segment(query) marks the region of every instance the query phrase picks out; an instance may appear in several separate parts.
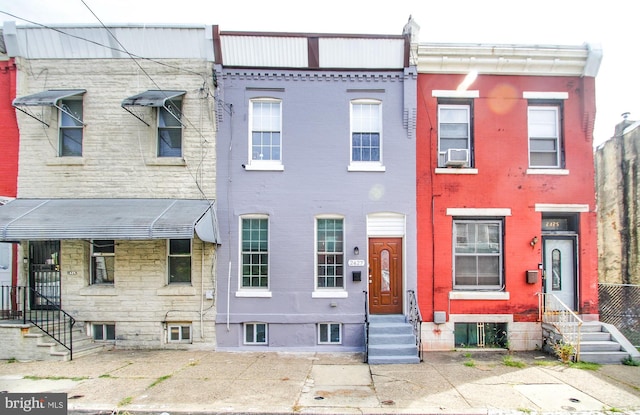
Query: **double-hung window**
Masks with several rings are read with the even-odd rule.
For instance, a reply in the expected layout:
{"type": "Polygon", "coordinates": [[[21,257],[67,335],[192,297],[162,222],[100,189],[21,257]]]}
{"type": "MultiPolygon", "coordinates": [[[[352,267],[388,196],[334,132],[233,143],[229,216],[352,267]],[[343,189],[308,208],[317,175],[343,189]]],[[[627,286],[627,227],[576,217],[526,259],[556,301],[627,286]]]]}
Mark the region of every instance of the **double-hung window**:
{"type": "Polygon", "coordinates": [[[59,115],[59,155],[67,157],[78,157],[82,156],[83,144],[83,105],[82,96],[60,100],[59,104],[60,108],[59,115]]]}
{"type": "Polygon", "coordinates": [[[169,283],[191,283],[191,239],[170,239],[168,242],[168,261],[169,283]]]}
{"type": "Polygon", "coordinates": [[[503,288],[503,223],[501,219],[486,220],[456,219],[453,224],[453,248],[454,264],[453,269],[454,289],[469,290],[479,289],[498,290],[503,288]]]}
{"type": "Polygon", "coordinates": [[[157,118],[158,124],[158,139],[157,152],[158,157],[182,157],[183,147],[183,141],[182,137],[183,133],[182,118],[182,97],[177,97],[166,101],[165,106],[159,106],[157,118]]]}
{"type": "Polygon", "coordinates": [[[355,100],[351,102],[351,166],[353,168],[369,166],[382,166],[382,105],[380,101],[374,100],[355,100]]]}
{"type": "Polygon", "coordinates": [[[344,276],[344,222],[342,218],[318,218],[316,222],[316,282],[317,288],[339,288],[344,289],[345,285],[344,276]]]}
{"type": "Polygon", "coordinates": [[[250,133],[249,146],[250,157],[249,164],[252,167],[265,168],[276,168],[282,165],[282,101],[278,99],[268,98],[250,99],[249,116],[250,119],[249,124],[250,133]]]}
{"type": "Polygon", "coordinates": [[[438,104],[438,167],[470,167],[472,158],[472,116],[473,108],[471,101],[445,101],[438,104]]]}
{"type": "Polygon", "coordinates": [[[563,162],[562,157],[561,120],[561,107],[558,105],[529,105],[528,110],[529,161],[529,168],[561,168],[563,162]]]}
{"type": "Polygon", "coordinates": [[[252,288],[264,289],[268,289],[269,263],[268,236],[268,219],[265,217],[243,217],[241,220],[241,245],[242,267],[242,280],[241,284],[242,288],[254,289],[252,288]]]}
{"type": "Polygon", "coordinates": [[[114,240],[93,240],[91,244],[91,274],[92,284],[114,284],[115,255],[115,244],[114,240]]]}

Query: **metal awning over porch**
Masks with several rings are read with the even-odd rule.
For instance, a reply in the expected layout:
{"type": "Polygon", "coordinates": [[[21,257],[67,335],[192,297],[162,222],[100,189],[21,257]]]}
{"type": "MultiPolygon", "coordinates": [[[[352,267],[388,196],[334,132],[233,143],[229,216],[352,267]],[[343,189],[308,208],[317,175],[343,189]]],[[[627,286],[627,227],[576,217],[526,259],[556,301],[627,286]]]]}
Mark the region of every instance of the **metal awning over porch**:
{"type": "Polygon", "coordinates": [[[41,240],[86,239],[112,239],[116,240],[147,239],[191,239],[196,235],[205,242],[219,243],[218,229],[214,202],[203,200],[159,199],[22,199],[18,198],[0,207],[0,241],[41,240]]]}

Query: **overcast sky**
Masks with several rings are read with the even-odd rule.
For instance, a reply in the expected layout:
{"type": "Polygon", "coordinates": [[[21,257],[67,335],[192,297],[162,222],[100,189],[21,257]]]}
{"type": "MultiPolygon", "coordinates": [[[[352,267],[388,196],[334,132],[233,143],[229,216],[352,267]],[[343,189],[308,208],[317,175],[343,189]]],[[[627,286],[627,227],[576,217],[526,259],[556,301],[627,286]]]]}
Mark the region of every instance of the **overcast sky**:
{"type": "Polygon", "coordinates": [[[602,46],[604,56],[596,81],[597,111],[594,140],[597,145],[612,136],[616,124],[621,121],[623,112],[631,112],[630,119],[640,121],[640,35],[636,25],[640,10],[640,1],[636,0],[400,0],[323,0],[319,1],[297,0],[60,0],[0,0],[0,18],[4,21],[15,21],[18,25],[27,24],[23,19],[42,24],[87,23],[99,24],[98,18],[105,23],[216,24],[223,31],[256,31],[385,34],[399,34],[411,14],[420,27],[420,42],[505,43],[580,45],[586,42],[602,46]]]}

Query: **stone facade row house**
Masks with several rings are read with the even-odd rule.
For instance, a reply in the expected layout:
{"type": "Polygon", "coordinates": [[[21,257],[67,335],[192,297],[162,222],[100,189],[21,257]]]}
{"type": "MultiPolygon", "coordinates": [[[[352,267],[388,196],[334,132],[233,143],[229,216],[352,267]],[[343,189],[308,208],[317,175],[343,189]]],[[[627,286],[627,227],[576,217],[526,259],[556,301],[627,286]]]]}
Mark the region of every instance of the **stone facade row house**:
{"type": "Polygon", "coordinates": [[[226,32],[215,26],[75,26],[50,28],[4,24],[3,33],[9,67],[15,72],[15,96],[11,98],[20,135],[14,200],[0,208],[0,240],[16,244],[15,284],[49,295],[46,301],[31,300],[31,306],[45,308],[50,300],[70,314],[87,335],[118,347],[293,351],[366,351],[371,362],[415,362],[417,350],[446,350],[460,346],[495,347],[528,350],[542,345],[541,311],[545,294],[553,294],[584,319],[598,320],[596,216],[592,143],[595,112],[595,82],[602,51],[591,46],[439,44],[420,43],[418,25],[410,19],[400,35],[226,32]],[[408,325],[408,356],[386,356],[386,325],[408,325]]]}

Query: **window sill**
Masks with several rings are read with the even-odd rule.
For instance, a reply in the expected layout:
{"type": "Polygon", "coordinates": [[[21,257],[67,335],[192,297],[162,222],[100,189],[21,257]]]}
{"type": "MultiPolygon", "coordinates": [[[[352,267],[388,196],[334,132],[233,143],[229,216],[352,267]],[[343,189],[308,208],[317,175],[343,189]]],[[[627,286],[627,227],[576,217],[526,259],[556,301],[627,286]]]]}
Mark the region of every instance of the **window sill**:
{"type": "Polygon", "coordinates": [[[510,300],[510,292],[505,292],[471,291],[450,291],[449,294],[449,299],[452,300],[510,300]]]}
{"type": "Polygon", "coordinates": [[[531,168],[527,169],[526,174],[531,175],[569,175],[569,170],[565,169],[556,169],[552,168],[546,169],[536,169],[531,168]]]}
{"type": "Polygon", "coordinates": [[[268,291],[260,291],[256,290],[256,291],[245,290],[243,291],[237,291],[236,290],[235,297],[242,298],[271,298],[272,296],[272,292],[268,291]]]}
{"type": "Polygon", "coordinates": [[[348,298],[348,292],[344,291],[316,291],[312,292],[312,298],[348,298]]]}
{"type": "Polygon", "coordinates": [[[94,284],[87,287],[82,288],[79,292],[80,295],[85,296],[114,296],[118,295],[118,294],[113,284],[94,284]]]}
{"type": "Polygon", "coordinates": [[[379,164],[373,164],[361,163],[363,164],[355,163],[351,163],[347,168],[348,171],[353,172],[385,172],[387,168],[383,165],[379,164]]]}
{"type": "Polygon", "coordinates": [[[194,287],[190,285],[178,285],[172,284],[161,288],[156,291],[156,295],[161,296],[196,296],[196,291],[194,287]]]}
{"type": "Polygon", "coordinates": [[[147,166],[186,166],[186,161],[182,158],[167,157],[167,158],[158,157],[153,160],[145,162],[147,166]]]}
{"type": "Polygon", "coordinates": [[[470,175],[477,175],[478,173],[478,169],[474,168],[436,168],[435,171],[436,174],[452,174],[459,175],[463,174],[470,175]]]}
{"type": "Polygon", "coordinates": [[[280,164],[266,165],[256,165],[246,164],[244,165],[243,166],[244,170],[251,171],[284,171],[284,165],[280,164]]]}
{"type": "Polygon", "coordinates": [[[46,166],[56,166],[77,165],[84,165],[85,161],[83,157],[71,157],[61,156],[50,160],[46,162],[46,166]]]}

